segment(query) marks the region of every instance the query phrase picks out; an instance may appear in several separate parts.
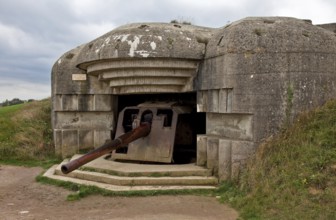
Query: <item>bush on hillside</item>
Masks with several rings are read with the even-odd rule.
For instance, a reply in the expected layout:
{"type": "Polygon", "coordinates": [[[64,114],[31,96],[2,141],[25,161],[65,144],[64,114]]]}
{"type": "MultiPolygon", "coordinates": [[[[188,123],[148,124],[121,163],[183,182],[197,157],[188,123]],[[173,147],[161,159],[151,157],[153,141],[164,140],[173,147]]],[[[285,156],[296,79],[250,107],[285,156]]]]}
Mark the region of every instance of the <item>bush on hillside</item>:
{"type": "Polygon", "coordinates": [[[237,184],[224,183],[222,187],[222,196],[224,201],[228,201],[235,207],[240,210],[243,218],[251,219],[333,219],[336,215],[336,104],[336,100],[327,103],[323,106],[313,111],[301,114],[293,125],[278,135],[271,138],[259,147],[254,158],[249,163],[246,171],[241,177],[237,184]]]}

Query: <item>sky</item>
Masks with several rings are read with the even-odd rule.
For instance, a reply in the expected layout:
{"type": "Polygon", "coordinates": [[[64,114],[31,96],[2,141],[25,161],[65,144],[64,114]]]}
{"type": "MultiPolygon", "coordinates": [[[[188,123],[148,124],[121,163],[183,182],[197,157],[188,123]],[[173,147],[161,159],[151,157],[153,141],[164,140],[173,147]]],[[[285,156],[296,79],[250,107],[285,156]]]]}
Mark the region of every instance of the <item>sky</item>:
{"type": "Polygon", "coordinates": [[[60,56],[71,49],[88,42],[121,25],[139,22],[169,22],[175,20],[188,21],[195,25],[213,27],[221,27],[240,19],[251,16],[280,16],[293,17],[312,20],[313,24],[336,23],[336,0],[196,0],[0,0],[0,102],[17,98],[25,100],[30,99],[43,99],[51,96],[51,68],[60,56]]]}

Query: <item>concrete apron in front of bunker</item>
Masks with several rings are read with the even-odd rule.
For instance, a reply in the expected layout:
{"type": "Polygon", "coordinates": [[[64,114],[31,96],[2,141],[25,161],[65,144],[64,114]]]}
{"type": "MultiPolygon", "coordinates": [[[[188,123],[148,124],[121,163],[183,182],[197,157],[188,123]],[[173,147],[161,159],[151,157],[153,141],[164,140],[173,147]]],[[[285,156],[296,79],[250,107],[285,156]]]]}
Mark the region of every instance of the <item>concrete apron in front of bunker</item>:
{"type": "MultiPolygon", "coordinates": [[[[127,191],[132,190],[136,191],[145,190],[165,190],[188,189],[214,189],[218,183],[218,179],[212,176],[210,170],[196,165],[192,163],[188,164],[173,165],[171,164],[164,165],[152,164],[143,164],[119,162],[111,160],[108,160],[103,156],[85,165],[80,169],[74,171],[68,174],[63,174],[61,170],[62,165],[68,162],[68,160],[63,161],[61,164],[52,166],[44,175],[46,177],[58,180],[72,182],[77,184],[90,185],[113,191],[127,191]]],[[[77,158],[82,155],[74,155],[72,159],[77,158]]]]}
{"type": "Polygon", "coordinates": [[[81,184],[93,185],[110,190],[116,191],[133,190],[158,190],[181,189],[214,189],[218,182],[218,178],[212,176],[211,170],[189,163],[195,159],[195,155],[192,150],[196,134],[191,121],[195,118],[192,112],[192,108],[174,103],[143,103],[137,106],[131,107],[126,107],[119,115],[117,130],[116,135],[116,140],[110,142],[84,155],[75,155],[70,162],[66,160],[59,165],[51,168],[44,176],[60,180],[69,181],[81,184]],[[148,131],[140,133],[145,125],[149,126],[148,131]],[[106,152],[114,152],[106,156],[106,152]],[[85,165],[79,170],[75,170],[83,165],[85,165]],[[177,154],[172,153],[177,150],[177,154]]]}

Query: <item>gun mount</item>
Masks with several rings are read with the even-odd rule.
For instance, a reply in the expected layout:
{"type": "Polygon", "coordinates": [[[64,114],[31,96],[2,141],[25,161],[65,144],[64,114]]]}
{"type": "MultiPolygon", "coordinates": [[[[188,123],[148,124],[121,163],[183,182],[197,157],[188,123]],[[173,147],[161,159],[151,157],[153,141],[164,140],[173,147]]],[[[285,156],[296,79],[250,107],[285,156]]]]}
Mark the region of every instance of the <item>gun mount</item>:
{"type": "Polygon", "coordinates": [[[170,163],[174,160],[173,155],[174,151],[179,151],[186,148],[186,146],[191,146],[196,139],[196,135],[192,127],[192,121],[194,120],[191,107],[184,105],[180,105],[174,102],[146,102],[136,106],[123,108],[125,109],[119,113],[116,136],[129,131],[141,121],[143,113],[151,113],[153,116],[151,133],[147,137],[128,144],[127,146],[114,150],[112,154],[112,159],[116,160],[139,161],[166,163],[170,163]]]}
{"type": "Polygon", "coordinates": [[[79,158],[71,161],[68,163],[61,166],[61,171],[65,174],[69,173],[83,165],[101,156],[130,143],[133,141],[146,136],[150,133],[151,129],[151,120],[152,116],[150,114],[146,114],[144,117],[144,121],[137,127],[128,132],[123,134],[117,138],[113,140],[109,141],[98,148],[93,150],[79,158]]]}
{"type": "Polygon", "coordinates": [[[62,172],[66,174],[95,159],[101,156],[112,152],[111,158],[115,160],[138,161],[169,163],[173,162],[173,155],[174,147],[177,152],[182,149],[186,150],[185,146],[192,146],[195,139],[191,121],[193,120],[191,113],[193,109],[187,106],[176,105],[176,103],[143,103],[137,106],[125,107],[119,114],[116,135],[117,138],[109,141],[98,148],[93,150],[79,158],[61,166],[62,172]]]}

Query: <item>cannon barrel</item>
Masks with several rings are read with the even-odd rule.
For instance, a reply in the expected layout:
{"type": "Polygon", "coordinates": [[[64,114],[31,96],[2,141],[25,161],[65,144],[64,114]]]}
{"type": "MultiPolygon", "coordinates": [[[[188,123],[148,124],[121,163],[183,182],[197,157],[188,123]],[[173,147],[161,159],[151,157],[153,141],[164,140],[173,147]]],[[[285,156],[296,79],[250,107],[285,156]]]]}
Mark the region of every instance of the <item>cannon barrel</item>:
{"type": "Polygon", "coordinates": [[[140,126],[124,134],[113,140],[111,140],[104,144],[98,148],[91,151],[77,159],[73,160],[68,163],[61,166],[61,171],[65,174],[69,173],[83,165],[101,156],[130,143],[142,137],[143,137],[147,136],[150,132],[151,128],[151,123],[149,122],[144,122],[140,124],[140,126]]]}

